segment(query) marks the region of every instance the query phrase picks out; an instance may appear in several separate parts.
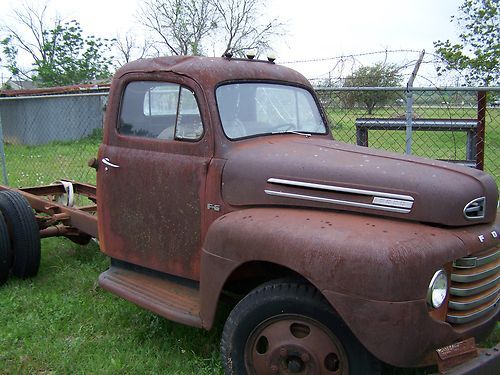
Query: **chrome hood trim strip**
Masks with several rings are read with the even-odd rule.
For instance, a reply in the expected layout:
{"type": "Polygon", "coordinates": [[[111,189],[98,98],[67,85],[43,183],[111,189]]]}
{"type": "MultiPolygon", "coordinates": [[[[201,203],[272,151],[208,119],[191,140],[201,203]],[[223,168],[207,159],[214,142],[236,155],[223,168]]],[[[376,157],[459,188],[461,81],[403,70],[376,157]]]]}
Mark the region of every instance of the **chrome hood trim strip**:
{"type": "Polygon", "coordinates": [[[290,180],[274,178],[270,178],[266,181],[269,183],[291,186],[325,190],[346,193],[362,195],[382,197],[383,198],[401,199],[403,200],[414,201],[414,198],[412,196],[396,194],[367,190],[341,187],[332,185],[328,185],[312,183],[290,180]]]}
{"type": "Polygon", "coordinates": [[[314,196],[299,194],[289,193],[277,191],[269,190],[265,190],[265,193],[272,196],[276,196],[289,198],[303,200],[314,201],[339,205],[364,208],[385,211],[400,213],[408,213],[411,211],[409,209],[405,209],[389,207],[375,205],[371,204],[349,201],[314,196]]]}
{"type": "Polygon", "coordinates": [[[412,196],[360,189],[321,184],[277,178],[269,178],[267,182],[273,184],[286,186],[328,191],[373,197],[372,204],[341,200],[298,194],[288,193],[271,190],[265,190],[266,194],[301,199],[311,200],[355,207],[359,207],[399,213],[409,213],[415,200],[412,196]]]}

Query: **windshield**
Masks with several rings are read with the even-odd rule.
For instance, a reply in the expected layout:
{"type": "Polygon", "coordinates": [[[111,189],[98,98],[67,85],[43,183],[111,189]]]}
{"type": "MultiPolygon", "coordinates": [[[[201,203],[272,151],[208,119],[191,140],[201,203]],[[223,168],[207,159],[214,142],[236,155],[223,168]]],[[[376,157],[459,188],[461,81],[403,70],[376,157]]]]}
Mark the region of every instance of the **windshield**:
{"type": "Polygon", "coordinates": [[[326,128],[317,106],[311,94],[307,90],[292,86],[264,83],[241,83],[237,84],[229,84],[218,87],[216,93],[218,108],[224,132],[231,139],[235,139],[257,135],[266,134],[288,133],[325,134],[326,128]]]}

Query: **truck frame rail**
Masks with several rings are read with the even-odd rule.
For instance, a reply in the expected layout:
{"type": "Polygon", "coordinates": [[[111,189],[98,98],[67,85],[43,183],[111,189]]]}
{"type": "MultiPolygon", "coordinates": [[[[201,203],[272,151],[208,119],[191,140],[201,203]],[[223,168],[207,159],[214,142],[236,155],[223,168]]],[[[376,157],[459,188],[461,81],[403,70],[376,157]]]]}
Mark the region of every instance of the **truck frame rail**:
{"type": "Polygon", "coordinates": [[[58,236],[64,236],[78,243],[83,243],[92,238],[98,238],[97,219],[97,205],[96,190],[95,186],[89,184],[67,180],[62,180],[53,184],[34,187],[29,187],[16,189],[8,186],[0,185],[0,191],[5,190],[13,190],[22,194],[36,212],[36,216],[40,229],[40,238],[58,236]],[[85,204],[79,206],[74,204],[74,197],[77,197],[78,202],[85,202],[85,204]]]}

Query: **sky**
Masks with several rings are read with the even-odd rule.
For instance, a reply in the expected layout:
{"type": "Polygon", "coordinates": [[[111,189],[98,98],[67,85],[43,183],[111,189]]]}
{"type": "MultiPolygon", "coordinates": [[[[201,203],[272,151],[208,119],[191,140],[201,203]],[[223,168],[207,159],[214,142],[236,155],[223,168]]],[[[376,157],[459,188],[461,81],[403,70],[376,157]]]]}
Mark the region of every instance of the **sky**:
{"type": "MultiPolygon", "coordinates": [[[[325,77],[335,66],[337,59],[322,61],[298,63],[289,63],[294,61],[327,59],[340,56],[387,50],[408,50],[433,52],[433,41],[450,39],[455,40],[458,33],[456,25],[450,22],[450,17],[456,13],[462,0],[274,0],[265,0],[265,17],[276,17],[285,24],[285,35],[276,39],[272,45],[278,62],[284,63],[298,70],[308,78],[325,77]]],[[[113,37],[118,33],[122,33],[139,28],[135,16],[142,0],[49,0],[50,8],[55,9],[64,19],[77,19],[86,33],[102,37],[113,37]]],[[[11,9],[18,6],[24,0],[0,0],[0,24],[8,22],[11,9]]],[[[418,57],[418,52],[401,52],[390,54],[393,59],[411,61],[418,57]]],[[[356,58],[363,64],[369,64],[385,58],[383,54],[356,58]]],[[[43,0],[30,0],[34,2],[43,0]]]]}

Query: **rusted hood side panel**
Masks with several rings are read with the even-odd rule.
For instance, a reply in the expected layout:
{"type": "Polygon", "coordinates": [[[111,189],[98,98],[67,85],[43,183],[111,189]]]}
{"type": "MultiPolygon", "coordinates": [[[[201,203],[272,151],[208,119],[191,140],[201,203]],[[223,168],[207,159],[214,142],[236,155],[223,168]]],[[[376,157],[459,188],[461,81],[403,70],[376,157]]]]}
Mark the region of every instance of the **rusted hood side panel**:
{"type": "Polygon", "coordinates": [[[370,149],[318,138],[307,138],[297,135],[277,135],[272,137],[252,140],[234,147],[228,157],[223,176],[223,197],[228,204],[237,206],[273,205],[311,207],[362,212],[379,216],[388,216],[408,220],[440,224],[448,226],[460,226],[491,222],[495,219],[498,190],[492,177],[479,171],[442,162],[370,149]],[[486,197],[486,214],[484,218],[468,219],[464,216],[464,208],[469,202],[481,197],[486,197]]]}

